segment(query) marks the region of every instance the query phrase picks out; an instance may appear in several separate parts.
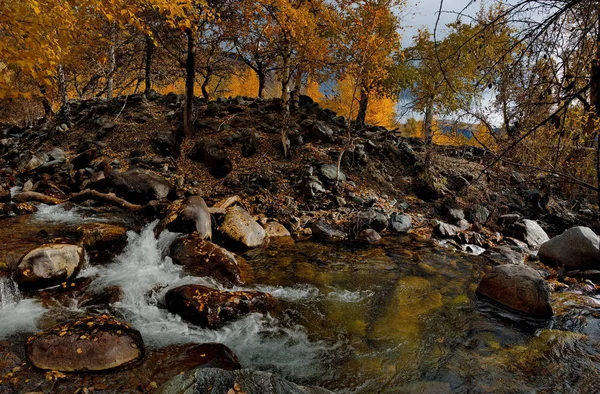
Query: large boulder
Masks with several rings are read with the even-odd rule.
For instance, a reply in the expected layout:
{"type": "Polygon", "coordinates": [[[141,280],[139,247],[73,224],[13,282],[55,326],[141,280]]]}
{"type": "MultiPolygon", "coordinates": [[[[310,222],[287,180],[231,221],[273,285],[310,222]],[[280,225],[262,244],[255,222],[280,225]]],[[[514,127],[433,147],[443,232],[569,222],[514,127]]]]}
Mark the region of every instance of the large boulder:
{"type": "Polygon", "coordinates": [[[49,244],[34,249],[30,251],[22,257],[17,266],[14,277],[20,288],[28,290],[40,289],[57,285],[75,277],[84,263],[84,250],[82,246],[71,244],[49,244]]]}
{"type": "Polygon", "coordinates": [[[157,227],[157,230],[161,231],[166,228],[170,231],[188,234],[196,232],[203,238],[212,238],[212,220],[207,206],[203,198],[199,196],[192,196],[185,200],[177,200],[168,207],[168,212],[166,216],[157,227]]]}
{"type": "Polygon", "coordinates": [[[138,331],[110,316],[104,315],[86,318],[60,325],[29,338],[27,346],[27,356],[32,365],[40,369],[70,372],[101,371],[127,366],[142,358],[144,354],[144,348],[142,338],[138,331]]]}
{"type": "Polygon", "coordinates": [[[200,368],[177,376],[159,388],[156,394],[243,394],[332,394],[332,392],[322,388],[300,386],[268,372],[245,369],[230,371],[213,368],[200,368]]]}
{"type": "Polygon", "coordinates": [[[172,188],[171,184],[165,179],[158,175],[149,171],[137,168],[133,168],[123,173],[115,171],[111,171],[107,178],[109,186],[114,189],[117,195],[132,203],[141,204],[146,204],[150,201],[155,200],[162,200],[167,198],[171,192],[172,188]]]}
{"type": "Polygon", "coordinates": [[[575,270],[600,269],[599,237],[595,234],[593,230],[587,227],[578,226],[572,228],[542,244],[538,252],[538,256],[541,262],[548,265],[554,265],[563,267],[567,270],[575,270]]]}
{"type": "Polygon", "coordinates": [[[248,248],[260,247],[264,245],[268,242],[268,237],[263,227],[245,210],[241,207],[236,205],[227,209],[223,222],[219,228],[220,232],[227,236],[231,240],[248,248]]]}
{"type": "Polygon", "coordinates": [[[81,241],[88,255],[90,263],[95,264],[102,264],[109,263],[113,257],[119,254],[125,247],[127,243],[127,229],[121,226],[112,224],[96,222],[92,222],[83,224],[77,228],[77,233],[81,236],[81,241]]]}
{"type": "Polygon", "coordinates": [[[221,291],[198,285],[184,285],[168,291],[165,297],[166,307],[172,313],[180,315],[186,320],[199,326],[212,328],[219,327],[230,321],[235,319],[242,315],[255,312],[267,312],[275,306],[276,301],[270,294],[254,291],[237,291],[233,292],[221,291]]]}
{"type": "Polygon", "coordinates": [[[549,318],[553,316],[553,312],[550,302],[550,293],[549,288],[546,282],[536,270],[525,265],[517,265],[507,264],[493,267],[490,273],[486,274],[480,283],[476,292],[492,300],[515,311],[537,318],[549,318]]]}
{"type": "Polygon", "coordinates": [[[214,277],[226,285],[240,285],[244,283],[244,275],[237,256],[223,248],[209,241],[203,239],[198,233],[195,233],[179,239],[171,245],[171,251],[170,256],[176,264],[183,265],[190,274],[196,276],[210,276],[214,277]]]}

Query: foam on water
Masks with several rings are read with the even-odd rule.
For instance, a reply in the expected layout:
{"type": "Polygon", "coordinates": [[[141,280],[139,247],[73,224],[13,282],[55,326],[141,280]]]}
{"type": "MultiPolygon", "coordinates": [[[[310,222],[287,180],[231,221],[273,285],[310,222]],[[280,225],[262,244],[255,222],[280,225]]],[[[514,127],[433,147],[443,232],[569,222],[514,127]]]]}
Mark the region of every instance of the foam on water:
{"type": "Polygon", "coordinates": [[[29,333],[37,330],[37,322],[41,316],[46,310],[38,301],[30,299],[22,299],[17,286],[11,278],[3,277],[0,280],[0,339],[3,339],[11,335],[19,333],[29,333]]]}
{"type": "Polygon", "coordinates": [[[22,187],[18,186],[14,186],[10,188],[10,193],[12,198],[13,197],[17,194],[22,190],[22,187]]]}
{"type": "Polygon", "coordinates": [[[374,295],[374,291],[351,291],[343,289],[337,289],[339,290],[334,290],[327,294],[327,298],[333,300],[344,302],[359,302],[374,295]]]}
{"type": "Polygon", "coordinates": [[[309,301],[317,299],[319,296],[319,291],[317,287],[305,284],[297,285],[291,287],[260,285],[255,286],[254,289],[263,292],[269,293],[279,300],[291,302],[309,301]]]}
{"type": "MultiPolygon", "coordinates": [[[[219,289],[219,284],[208,278],[198,278],[185,275],[182,267],[174,264],[167,254],[170,245],[179,234],[164,231],[155,239],[154,232],[156,221],[138,233],[128,232],[128,244],[122,254],[116,257],[112,264],[98,269],[93,273],[97,276],[92,286],[99,288],[117,285],[121,287],[124,295],[121,301],[113,305],[141,333],[148,347],[160,347],[172,344],[218,342],[229,346],[239,357],[244,366],[271,369],[290,377],[301,378],[320,375],[324,369],[321,362],[333,348],[325,342],[310,340],[304,328],[297,325],[285,326],[273,317],[252,313],[217,330],[201,328],[190,324],[160,307],[166,293],[169,289],[185,284],[196,283],[219,289]]],[[[318,290],[311,286],[300,286],[288,289],[272,287],[275,296],[282,296],[294,300],[316,297],[318,290]]],[[[264,291],[269,287],[260,287],[264,291]]]]}
{"type": "Polygon", "coordinates": [[[89,222],[103,222],[107,221],[107,219],[94,216],[86,216],[85,213],[86,209],[82,207],[73,207],[67,210],[63,204],[56,205],[38,204],[38,211],[34,214],[33,219],[40,222],[49,222],[69,224],[75,224],[89,222]]]}

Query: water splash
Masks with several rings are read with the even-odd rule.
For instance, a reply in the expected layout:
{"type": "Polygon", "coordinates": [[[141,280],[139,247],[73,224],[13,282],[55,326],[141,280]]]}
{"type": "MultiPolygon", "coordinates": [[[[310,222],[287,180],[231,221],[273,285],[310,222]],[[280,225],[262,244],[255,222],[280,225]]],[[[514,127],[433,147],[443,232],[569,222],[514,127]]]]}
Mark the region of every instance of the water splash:
{"type": "Polygon", "coordinates": [[[316,300],[319,296],[320,293],[318,288],[311,285],[303,284],[301,285],[297,285],[290,287],[279,286],[259,285],[255,286],[254,289],[263,292],[269,293],[279,300],[291,302],[303,302],[316,300]]]}
{"type": "Polygon", "coordinates": [[[327,296],[327,298],[332,300],[349,303],[362,301],[374,295],[374,292],[366,290],[364,291],[351,291],[343,289],[341,290],[338,289],[330,292],[327,296]]]}
{"type": "MultiPolygon", "coordinates": [[[[250,314],[217,330],[201,328],[190,324],[160,307],[166,292],[170,289],[181,285],[194,283],[216,288],[223,288],[212,279],[187,276],[183,271],[183,267],[174,264],[167,254],[170,246],[179,234],[163,231],[157,239],[153,233],[157,222],[153,222],[137,234],[133,232],[128,232],[128,243],[122,254],[116,257],[113,263],[95,270],[97,277],[92,285],[98,289],[118,285],[123,291],[122,300],[113,305],[123,317],[140,331],[148,347],[161,347],[173,344],[217,342],[227,345],[238,355],[244,366],[271,369],[289,377],[300,379],[316,376],[324,371],[322,361],[330,358],[333,347],[323,341],[311,341],[305,329],[298,325],[284,325],[273,317],[260,314],[250,314]]],[[[311,286],[299,286],[292,288],[258,286],[259,291],[272,290],[275,296],[291,300],[306,300],[318,296],[318,288],[311,286]]]]}
{"type": "Polygon", "coordinates": [[[67,210],[63,204],[54,205],[38,204],[38,211],[34,214],[33,219],[38,222],[50,222],[68,224],[76,224],[88,222],[103,222],[107,221],[106,219],[92,216],[86,216],[85,208],[79,207],[73,207],[67,210]]]}
{"type": "Polygon", "coordinates": [[[22,299],[21,295],[15,282],[10,277],[2,277],[0,280],[0,339],[6,338],[14,334],[21,333],[29,333],[37,330],[37,323],[39,319],[46,310],[38,301],[30,299],[22,299]]]}

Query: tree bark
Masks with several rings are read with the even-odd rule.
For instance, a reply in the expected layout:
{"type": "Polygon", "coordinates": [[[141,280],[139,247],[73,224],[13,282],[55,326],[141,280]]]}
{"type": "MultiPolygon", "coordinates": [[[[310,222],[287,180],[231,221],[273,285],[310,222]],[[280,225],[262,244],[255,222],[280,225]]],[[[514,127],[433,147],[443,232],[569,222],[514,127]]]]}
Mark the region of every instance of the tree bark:
{"type": "Polygon", "coordinates": [[[366,123],[366,115],[368,107],[369,97],[369,91],[362,85],[360,89],[359,108],[356,120],[359,128],[363,128],[366,123]]]}
{"type": "Polygon", "coordinates": [[[426,104],[425,112],[424,127],[424,134],[426,144],[431,144],[433,136],[432,134],[433,112],[433,100],[430,98],[426,104]]]}
{"type": "Polygon", "coordinates": [[[67,91],[66,79],[63,66],[60,63],[58,66],[58,74],[59,92],[61,100],[61,113],[65,120],[68,126],[72,126],[71,118],[71,114],[67,91]]]}
{"type": "Polygon", "coordinates": [[[190,136],[193,131],[193,121],[192,117],[194,93],[195,75],[195,38],[191,29],[186,29],[187,44],[186,73],[185,90],[185,94],[184,117],[183,121],[184,125],[184,131],[185,135],[190,136]]]}
{"type": "Polygon", "coordinates": [[[111,100],[113,97],[114,75],[116,70],[116,25],[113,23],[111,27],[111,43],[109,49],[109,72],[107,82],[107,99],[111,100]]]}
{"type": "Polygon", "coordinates": [[[258,80],[259,80],[258,93],[258,98],[264,98],[264,91],[266,84],[266,74],[263,70],[259,68],[257,72],[258,80]]]}
{"type": "Polygon", "coordinates": [[[208,101],[210,100],[210,95],[208,89],[208,84],[209,86],[211,76],[212,76],[210,71],[208,71],[205,77],[201,86],[201,88],[202,94],[204,99],[208,101]]]}
{"type": "Polygon", "coordinates": [[[146,45],[145,69],[145,88],[144,93],[147,97],[152,88],[151,79],[151,73],[152,61],[154,49],[154,43],[152,39],[149,35],[145,35],[146,45]]]}
{"type": "Polygon", "coordinates": [[[54,111],[53,110],[50,102],[46,96],[47,92],[47,88],[46,85],[42,84],[41,86],[40,84],[40,92],[43,96],[42,100],[42,104],[44,109],[44,113],[47,118],[48,118],[54,115],[54,111]]]}

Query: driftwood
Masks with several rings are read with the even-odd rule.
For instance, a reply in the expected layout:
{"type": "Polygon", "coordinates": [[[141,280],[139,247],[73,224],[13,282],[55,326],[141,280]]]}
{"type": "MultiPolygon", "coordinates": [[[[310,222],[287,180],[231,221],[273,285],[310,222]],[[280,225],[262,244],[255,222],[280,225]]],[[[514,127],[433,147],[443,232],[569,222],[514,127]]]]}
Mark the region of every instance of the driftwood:
{"type": "Polygon", "coordinates": [[[16,195],[11,199],[17,203],[35,201],[50,205],[58,205],[69,201],[78,202],[84,201],[89,199],[98,201],[102,201],[114,205],[130,210],[139,210],[145,207],[137,204],[133,204],[119,197],[112,193],[102,193],[95,190],[87,189],[78,193],[72,194],[66,199],[60,199],[36,192],[23,192],[16,195]]]}
{"type": "Polygon", "coordinates": [[[214,204],[212,208],[218,208],[225,209],[235,204],[236,203],[241,203],[241,199],[238,195],[234,195],[236,196],[229,197],[218,202],[214,204]]]}
{"type": "Polygon", "coordinates": [[[57,198],[40,193],[31,191],[25,191],[27,192],[22,192],[16,195],[12,199],[13,201],[19,203],[35,201],[43,203],[49,205],[57,205],[65,202],[67,200],[62,200],[57,198]]]}

